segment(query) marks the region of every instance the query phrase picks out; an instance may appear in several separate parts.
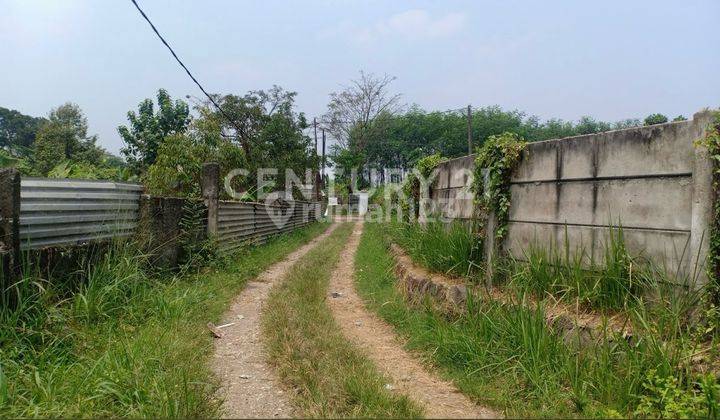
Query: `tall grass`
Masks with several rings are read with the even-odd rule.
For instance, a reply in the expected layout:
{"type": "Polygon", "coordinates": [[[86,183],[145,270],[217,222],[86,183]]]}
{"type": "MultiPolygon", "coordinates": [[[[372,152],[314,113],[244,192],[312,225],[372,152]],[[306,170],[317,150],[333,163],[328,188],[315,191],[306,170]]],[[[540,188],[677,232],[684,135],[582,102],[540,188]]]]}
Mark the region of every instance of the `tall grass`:
{"type": "Polygon", "coordinates": [[[217,321],[247,280],[324,230],[326,225],[314,224],[256,248],[243,249],[227,264],[215,263],[189,274],[160,276],[149,268],[141,247],[131,243],[116,243],[106,252],[89,258],[76,260],[75,268],[69,272],[31,270],[32,265],[26,267],[25,276],[14,291],[20,298],[16,307],[2,307],[0,314],[0,417],[80,417],[215,417],[218,404],[212,396],[216,384],[205,361],[212,351],[212,340],[206,332],[207,321],[217,321]]]}
{"type": "Polygon", "coordinates": [[[117,244],[97,261],[87,265],[84,271],[88,278],[79,286],[79,290],[72,295],[72,314],[76,320],[88,323],[100,322],[116,316],[121,313],[132,298],[143,293],[148,286],[148,277],[145,271],[147,256],[137,252],[134,245],[129,242],[117,244]]]}
{"type": "MultiPolygon", "coordinates": [[[[571,249],[566,235],[562,248],[550,247],[546,244],[534,243],[529,246],[522,259],[504,258],[498,265],[496,283],[534,295],[541,299],[550,296],[592,309],[619,310],[650,302],[661,303],[664,308],[672,308],[675,317],[687,317],[706,291],[694,287],[697,271],[681,267],[661,267],[628,252],[622,227],[608,228],[601,258],[598,262],[583,249],[571,249]]],[[[384,226],[390,237],[404,249],[415,262],[433,271],[467,278],[473,281],[482,273],[482,244],[467,226],[455,221],[447,225],[434,220],[424,225],[417,223],[393,223],[384,226]]],[[[683,253],[679,260],[685,260],[683,253]]]]}
{"type": "Polygon", "coordinates": [[[550,295],[562,298],[577,298],[579,302],[597,308],[623,308],[649,287],[652,280],[645,272],[638,269],[641,265],[628,252],[625,245],[622,229],[609,228],[607,236],[608,240],[604,248],[604,259],[600,262],[596,262],[581,249],[570,251],[567,238],[563,251],[537,243],[531,244],[524,254],[524,261],[510,260],[507,264],[508,269],[504,271],[509,280],[510,285],[532,293],[541,298],[550,295]]]}
{"type": "Polygon", "coordinates": [[[482,256],[482,251],[478,238],[474,235],[469,227],[456,220],[447,225],[439,221],[431,221],[425,224],[413,223],[394,223],[387,226],[393,238],[400,246],[404,248],[413,259],[430,270],[456,276],[472,276],[479,272],[482,256]]]}
{"type": "MultiPolygon", "coordinates": [[[[642,416],[697,417],[709,416],[717,412],[720,394],[716,380],[693,374],[689,360],[700,348],[689,325],[681,325],[664,341],[658,333],[658,321],[645,305],[636,305],[633,310],[637,325],[634,340],[628,341],[607,331],[603,344],[581,348],[566,342],[547,327],[542,303],[533,309],[520,305],[510,305],[470,295],[466,312],[451,318],[435,311],[431,306],[409,306],[394,287],[393,264],[381,226],[368,224],[356,258],[358,289],[368,306],[393,325],[406,339],[408,348],[421,352],[464,392],[478,401],[505,410],[507,415],[514,417],[642,416]]],[[[517,290],[519,302],[525,297],[523,290],[517,290]]]]}
{"type": "Polygon", "coordinates": [[[639,256],[633,255],[627,249],[622,228],[608,228],[601,261],[596,261],[582,249],[570,250],[567,238],[562,250],[534,243],[526,251],[522,262],[509,257],[499,274],[509,286],[542,298],[550,296],[592,309],[624,310],[652,302],[660,304],[664,311],[669,310],[677,316],[686,316],[697,306],[705,290],[695,287],[695,270],[679,267],[669,270],[639,256]]]}

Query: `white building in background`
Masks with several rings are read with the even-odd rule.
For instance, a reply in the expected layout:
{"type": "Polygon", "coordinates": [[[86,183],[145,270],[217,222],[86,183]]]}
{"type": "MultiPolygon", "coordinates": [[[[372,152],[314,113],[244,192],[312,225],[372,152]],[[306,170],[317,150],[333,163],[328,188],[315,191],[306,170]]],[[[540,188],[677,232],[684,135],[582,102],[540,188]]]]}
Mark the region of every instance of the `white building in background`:
{"type": "Polygon", "coordinates": [[[358,215],[363,216],[367,213],[368,209],[369,198],[369,194],[370,193],[361,191],[357,193],[358,197],[358,215]]]}

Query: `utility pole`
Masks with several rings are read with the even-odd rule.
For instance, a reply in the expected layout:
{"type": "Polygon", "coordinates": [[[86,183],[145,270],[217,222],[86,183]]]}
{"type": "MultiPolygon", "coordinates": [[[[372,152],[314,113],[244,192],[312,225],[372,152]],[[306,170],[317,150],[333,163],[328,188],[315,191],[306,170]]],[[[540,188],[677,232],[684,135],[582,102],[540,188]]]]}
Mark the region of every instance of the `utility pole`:
{"type": "Polygon", "coordinates": [[[324,181],[326,162],[326,137],[325,130],[323,127],[322,130],[322,177],[324,181]]]}
{"type": "Polygon", "coordinates": [[[472,138],[472,114],[471,105],[467,105],[467,136],[468,154],[472,154],[473,153],[472,146],[473,145],[472,138]]]}
{"type": "MultiPolygon", "coordinates": [[[[313,168],[313,174],[315,186],[315,199],[319,201],[322,178],[319,178],[319,174],[318,169],[320,168],[313,168]]],[[[314,153],[313,159],[316,159],[318,156],[318,148],[317,125],[317,119],[315,118],[313,119],[314,135],[314,153]]]]}
{"type": "Polygon", "coordinates": [[[315,117],[313,121],[314,130],[314,134],[315,152],[316,157],[317,155],[318,140],[317,133],[317,122],[315,117]]]}

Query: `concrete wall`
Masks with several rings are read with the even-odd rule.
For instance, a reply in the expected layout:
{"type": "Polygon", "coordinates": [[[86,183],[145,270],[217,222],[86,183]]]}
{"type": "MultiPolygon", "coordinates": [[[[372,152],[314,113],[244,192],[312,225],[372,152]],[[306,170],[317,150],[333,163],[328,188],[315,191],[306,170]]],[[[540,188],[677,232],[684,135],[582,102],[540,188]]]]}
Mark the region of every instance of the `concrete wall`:
{"type": "Polygon", "coordinates": [[[475,217],[474,210],[474,195],[470,188],[473,179],[474,163],[475,156],[471,155],[446,161],[439,166],[436,181],[434,182],[431,190],[432,208],[431,212],[441,214],[444,218],[453,219],[470,220],[475,217]]]}
{"type": "MultiPolygon", "coordinates": [[[[502,250],[522,260],[530,244],[563,249],[566,241],[572,251],[584,253],[586,259],[601,261],[610,226],[622,226],[626,244],[634,254],[642,254],[673,272],[680,268],[686,273],[697,271],[695,261],[705,259],[712,201],[712,165],[704,151],[695,147],[693,142],[702,136],[711,119],[710,113],[699,113],[693,120],[533,143],[528,145],[512,178],[509,232],[502,250]]],[[[474,155],[443,163],[439,169],[439,178],[430,195],[442,214],[453,219],[474,218],[472,201],[466,197],[456,199],[459,194],[465,194],[472,179],[464,179],[472,170],[474,155]]]]}

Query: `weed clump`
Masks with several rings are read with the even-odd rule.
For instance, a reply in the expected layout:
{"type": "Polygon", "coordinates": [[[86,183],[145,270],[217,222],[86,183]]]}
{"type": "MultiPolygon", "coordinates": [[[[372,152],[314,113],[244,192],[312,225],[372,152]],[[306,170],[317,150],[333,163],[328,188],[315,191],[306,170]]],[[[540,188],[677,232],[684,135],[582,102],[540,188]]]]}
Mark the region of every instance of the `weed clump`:
{"type": "Polygon", "coordinates": [[[391,236],[415,261],[431,270],[455,276],[462,276],[473,277],[481,272],[482,249],[478,240],[469,227],[456,220],[447,225],[439,221],[430,221],[425,224],[411,223],[397,223],[388,225],[391,236]]]}

